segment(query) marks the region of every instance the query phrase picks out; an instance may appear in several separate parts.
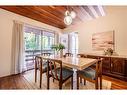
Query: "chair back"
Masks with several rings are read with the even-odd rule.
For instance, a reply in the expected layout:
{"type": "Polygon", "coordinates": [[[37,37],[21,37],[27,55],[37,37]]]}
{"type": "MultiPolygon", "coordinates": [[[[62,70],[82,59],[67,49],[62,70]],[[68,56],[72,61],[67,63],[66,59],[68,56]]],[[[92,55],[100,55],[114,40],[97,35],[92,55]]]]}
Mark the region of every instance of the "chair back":
{"type": "Polygon", "coordinates": [[[65,53],[65,57],[72,57],[74,55],[71,53],[65,53]]]}
{"type": "Polygon", "coordinates": [[[52,54],[50,53],[43,53],[40,55],[46,56],[50,56],[52,54]]]}
{"type": "Polygon", "coordinates": [[[37,67],[36,68],[42,67],[42,58],[38,56],[35,56],[35,63],[37,67]]]}
{"type": "Polygon", "coordinates": [[[77,57],[82,58],[87,58],[87,55],[83,54],[77,54],[77,57]]]}
{"type": "Polygon", "coordinates": [[[96,63],[96,78],[100,76],[102,76],[102,68],[103,58],[97,60],[99,61],[96,63]]]}
{"type": "Polygon", "coordinates": [[[60,79],[61,82],[62,80],[62,61],[60,60],[50,59],[49,61],[48,59],[48,64],[49,68],[48,69],[48,74],[50,72],[50,75],[54,78],[58,80],[60,79]],[[56,75],[58,74],[58,69],[59,67],[59,72],[60,76],[56,75]],[[54,68],[52,68],[53,65],[54,68]],[[49,70],[50,68],[50,71],[49,70]],[[58,79],[58,77],[59,77],[59,78],[58,79]]]}

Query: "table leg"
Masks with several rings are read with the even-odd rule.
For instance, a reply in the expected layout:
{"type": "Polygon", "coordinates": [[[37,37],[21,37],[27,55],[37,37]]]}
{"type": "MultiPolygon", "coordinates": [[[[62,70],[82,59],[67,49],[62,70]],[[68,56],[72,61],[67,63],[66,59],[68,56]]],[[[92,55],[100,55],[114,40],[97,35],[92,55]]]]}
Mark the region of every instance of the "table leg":
{"type": "Polygon", "coordinates": [[[74,73],[73,74],[73,89],[77,89],[77,69],[73,69],[74,73]]]}

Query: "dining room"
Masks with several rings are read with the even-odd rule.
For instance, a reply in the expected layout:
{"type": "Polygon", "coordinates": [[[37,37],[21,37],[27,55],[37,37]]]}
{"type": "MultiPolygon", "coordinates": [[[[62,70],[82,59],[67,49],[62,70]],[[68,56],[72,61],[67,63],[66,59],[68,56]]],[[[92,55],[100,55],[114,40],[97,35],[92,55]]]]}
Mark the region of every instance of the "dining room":
{"type": "Polygon", "coordinates": [[[70,5],[58,6],[25,6],[0,6],[0,30],[1,28],[0,37],[1,48],[0,63],[1,64],[0,71],[0,90],[2,89],[7,90],[11,89],[28,90],[34,90],[32,89],[41,90],[60,90],[58,89],[67,90],[116,90],[120,89],[125,90],[127,89],[127,57],[126,26],[127,6],[114,6],[92,5],[80,5],[74,6],[70,5]]]}

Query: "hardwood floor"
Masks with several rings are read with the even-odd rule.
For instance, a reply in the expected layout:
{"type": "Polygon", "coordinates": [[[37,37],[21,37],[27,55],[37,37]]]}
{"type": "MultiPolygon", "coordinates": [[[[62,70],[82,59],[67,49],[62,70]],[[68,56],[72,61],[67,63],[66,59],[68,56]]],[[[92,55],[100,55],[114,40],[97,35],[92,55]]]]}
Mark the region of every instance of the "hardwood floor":
{"type": "Polygon", "coordinates": [[[111,78],[113,77],[103,76],[103,79],[105,79],[109,81],[111,81],[112,85],[111,83],[111,89],[127,89],[127,82],[119,80],[120,79],[111,78]]]}
{"type": "MultiPolygon", "coordinates": [[[[40,89],[39,87],[39,77],[38,75],[38,80],[36,84],[34,81],[34,70],[29,70],[31,71],[28,71],[22,74],[12,76],[8,77],[0,78],[0,89],[29,89],[33,90],[36,89],[40,89]]],[[[127,89],[127,82],[122,81],[120,80],[105,76],[103,76],[103,80],[102,87],[104,89],[127,89]]],[[[80,87],[78,88],[83,89],[85,90],[86,88],[87,90],[90,89],[95,89],[94,86],[94,84],[89,82],[87,82],[86,85],[83,85],[83,83],[80,83],[80,87]]],[[[58,89],[58,83],[57,81],[53,82],[51,78],[50,83],[50,89],[58,89]]],[[[42,83],[42,87],[41,89],[45,89],[46,91],[46,86],[47,82],[46,80],[46,76],[47,75],[43,74],[42,83]]],[[[63,85],[63,89],[71,89],[70,80],[68,81],[64,84],[63,85]]],[[[75,83],[75,80],[74,81],[75,83]]]]}

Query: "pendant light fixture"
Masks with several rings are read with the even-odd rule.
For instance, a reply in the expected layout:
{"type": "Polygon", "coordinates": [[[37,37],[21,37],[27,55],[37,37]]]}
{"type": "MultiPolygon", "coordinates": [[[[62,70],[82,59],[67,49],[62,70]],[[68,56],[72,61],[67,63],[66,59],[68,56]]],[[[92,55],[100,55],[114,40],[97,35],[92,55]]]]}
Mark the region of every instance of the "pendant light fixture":
{"type": "Polygon", "coordinates": [[[72,10],[70,14],[73,19],[76,17],[76,13],[73,11],[72,10]]]}
{"type": "Polygon", "coordinates": [[[67,10],[65,12],[64,22],[67,26],[68,25],[72,24],[73,19],[76,17],[76,13],[74,12],[72,8],[70,10],[67,6],[67,10]]]}

